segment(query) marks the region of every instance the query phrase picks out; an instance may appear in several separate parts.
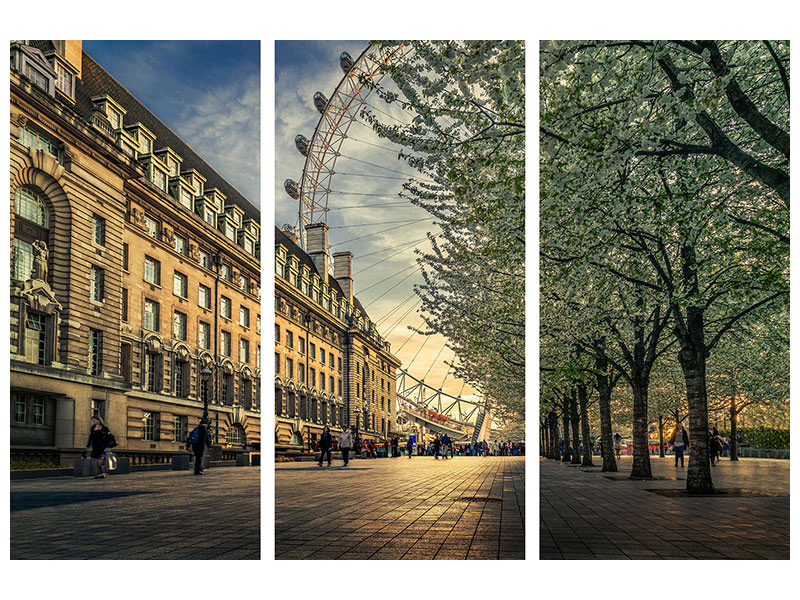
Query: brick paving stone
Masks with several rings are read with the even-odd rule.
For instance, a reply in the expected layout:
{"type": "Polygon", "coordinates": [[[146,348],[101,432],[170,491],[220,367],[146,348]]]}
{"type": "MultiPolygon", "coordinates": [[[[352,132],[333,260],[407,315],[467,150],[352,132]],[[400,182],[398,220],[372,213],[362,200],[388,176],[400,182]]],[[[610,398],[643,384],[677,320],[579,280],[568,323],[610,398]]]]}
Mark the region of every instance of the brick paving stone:
{"type": "Polygon", "coordinates": [[[101,480],[65,477],[11,481],[10,558],[18,559],[260,559],[260,467],[211,467],[202,478],[185,471],[152,471],[110,476],[101,480]],[[204,534],[196,538],[197,525],[202,523],[204,534]]]}
{"type": "Polygon", "coordinates": [[[679,478],[647,481],[633,481],[623,478],[631,469],[631,457],[622,457],[618,479],[609,479],[598,470],[590,473],[572,468],[552,460],[540,459],[540,558],[545,560],[612,559],[789,559],[789,460],[745,459],[735,462],[724,459],[712,471],[715,488],[742,488],[778,494],[774,497],[666,497],[646,491],[652,489],[684,489],[686,469],[675,468],[671,458],[650,457],[654,476],[679,478]]]}
{"type": "Polygon", "coordinates": [[[413,559],[524,559],[524,457],[459,457],[445,461],[423,456],[410,459],[357,459],[347,468],[339,466],[321,470],[312,463],[278,463],[275,468],[275,553],[277,559],[413,559]],[[461,497],[498,497],[503,502],[468,502],[461,497]],[[336,535],[339,545],[320,547],[320,540],[336,535]],[[301,550],[307,548],[312,551],[299,557],[301,550]]]}

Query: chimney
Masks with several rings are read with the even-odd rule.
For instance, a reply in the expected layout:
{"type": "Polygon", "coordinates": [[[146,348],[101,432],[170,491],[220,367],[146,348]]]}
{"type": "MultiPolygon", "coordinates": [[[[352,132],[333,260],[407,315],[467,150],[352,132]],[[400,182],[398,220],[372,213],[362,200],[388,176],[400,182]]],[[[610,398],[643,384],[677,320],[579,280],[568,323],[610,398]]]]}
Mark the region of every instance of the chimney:
{"type": "Polygon", "coordinates": [[[328,283],[328,266],[327,243],[327,236],[328,226],[324,223],[314,223],[306,226],[307,246],[307,252],[314,264],[324,284],[328,283]]]}
{"type": "Polygon", "coordinates": [[[348,251],[343,252],[338,252],[333,255],[334,265],[334,275],[348,301],[352,304],[353,296],[352,265],[352,253],[348,251]]]}

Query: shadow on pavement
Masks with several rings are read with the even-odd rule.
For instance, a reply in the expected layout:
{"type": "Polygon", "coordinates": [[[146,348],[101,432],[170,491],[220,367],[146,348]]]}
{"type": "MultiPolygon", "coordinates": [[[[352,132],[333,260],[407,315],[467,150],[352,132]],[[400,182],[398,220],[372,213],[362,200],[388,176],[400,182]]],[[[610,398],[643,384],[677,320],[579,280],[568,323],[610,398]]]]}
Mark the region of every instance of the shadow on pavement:
{"type": "Polygon", "coordinates": [[[18,492],[12,491],[10,501],[10,512],[30,509],[56,506],[135,495],[148,494],[153,492],[141,491],[76,491],[18,492]]]}

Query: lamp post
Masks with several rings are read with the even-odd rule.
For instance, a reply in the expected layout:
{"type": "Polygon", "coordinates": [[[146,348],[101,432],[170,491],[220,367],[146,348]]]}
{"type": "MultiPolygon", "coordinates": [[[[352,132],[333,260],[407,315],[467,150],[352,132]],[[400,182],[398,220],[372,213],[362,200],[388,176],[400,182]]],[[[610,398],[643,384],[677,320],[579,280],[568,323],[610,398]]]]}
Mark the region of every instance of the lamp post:
{"type": "Polygon", "coordinates": [[[212,371],[206,367],[202,369],[201,374],[203,382],[203,419],[208,422],[209,413],[208,412],[208,395],[209,379],[212,373],[212,371]]]}

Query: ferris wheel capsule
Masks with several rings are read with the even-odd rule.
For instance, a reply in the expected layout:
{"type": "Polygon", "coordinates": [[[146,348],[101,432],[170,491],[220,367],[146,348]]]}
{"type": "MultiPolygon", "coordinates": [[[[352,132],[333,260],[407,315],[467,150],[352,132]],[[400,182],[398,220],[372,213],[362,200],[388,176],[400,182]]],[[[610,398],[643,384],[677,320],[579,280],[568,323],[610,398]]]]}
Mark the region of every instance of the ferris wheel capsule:
{"type": "Polygon", "coordinates": [[[308,150],[310,142],[304,135],[298,134],[295,138],[295,144],[298,151],[304,156],[308,156],[308,150]]]}
{"type": "Polygon", "coordinates": [[[340,62],[340,66],[345,74],[349,72],[352,67],[354,62],[350,54],[345,51],[341,53],[339,58],[340,62]]]}
{"type": "Polygon", "coordinates": [[[320,113],[324,114],[326,107],[328,103],[328,99],[324,95],[323,93],[318,91],[314,95],[313,99],[315,107],[317,108],[320,113]]]}
{"type": "Polygon", "coordinates": [[[286,179],[284,183],[284,188],[287,194],[292,198],[296,200],[300,197],[299,189],[298,185],[294,180],[290,179],[286,179]]]}

